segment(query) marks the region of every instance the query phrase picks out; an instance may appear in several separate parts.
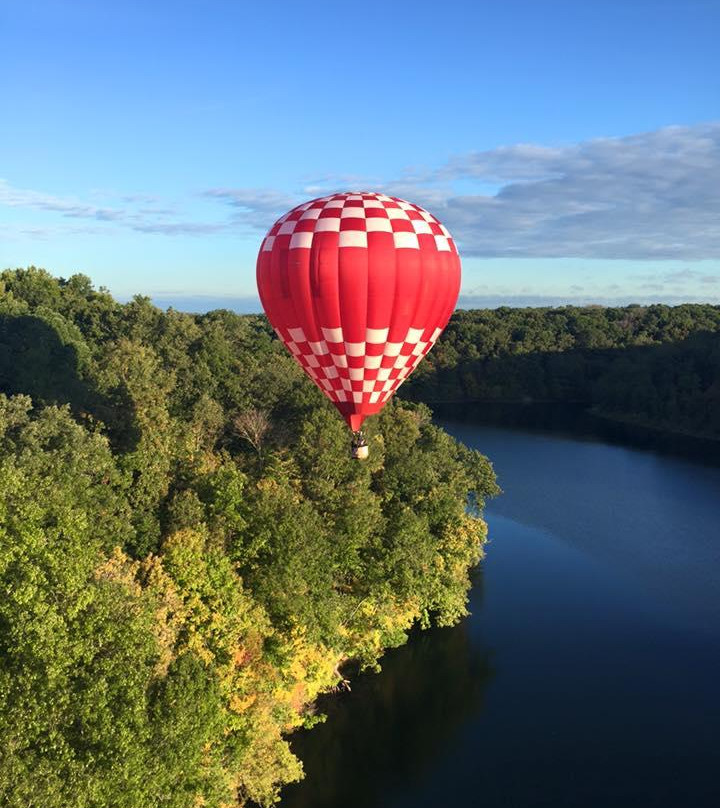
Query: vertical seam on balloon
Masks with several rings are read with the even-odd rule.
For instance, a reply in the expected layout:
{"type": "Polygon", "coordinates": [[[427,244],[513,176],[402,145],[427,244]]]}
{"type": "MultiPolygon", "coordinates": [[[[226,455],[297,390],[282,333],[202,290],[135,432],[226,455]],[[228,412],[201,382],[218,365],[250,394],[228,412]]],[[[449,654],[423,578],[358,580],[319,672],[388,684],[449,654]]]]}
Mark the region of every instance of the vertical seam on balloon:
{"type": "MultiPolygon", "coordinates": [[[[427,264],[430,253],[426,250],[420,250],[420,259],[421,277],[418,289],[418,294],[415,303],[415,307],[410,327],[413,328],[417,327],[416,319],[421,306],[421,302],[425,293],[425,286],[429,276],[427,264]]],[[[432,308],[431,305],[427,315],[429,315],[432,308]]],[[[425,330],[421,323],[420,325],[423,331],[425,330]]]]}
{"type": "MultiPolygon", "coordinates": [[[[397,293],[398,283],[398,249],[393,247],[392,252],[392,259],[394,263],[393,282],[392,305],[390,313],[390,321],[388,324],[389,329],[388,334],[388,338],[394,320],[396,315],[396,310],[398,303],[398,297],[397,293]]],[[[386,343],[383,349],[383,354],[384,356],[387,344],[387,338],[386,343]]],[[[386,404],[389,399],[384,399],[384,404],[386,404]]]]}
{"type": "Polygon", "coordinates": [[[433,309],[431,320],[433,330],[429,336],[430,346],[426,354],[431,350],[434,345],[432,337],[436,330],[441,327],[440,324],[445,315],[448,305],[450,295],[449,272],[448,261],[438,253],[439,275],[443,282],[438,296],[439,302],[433,309]]]}
{"type": "Polygon", "coordinates": [[[448,268],[448,276],[451,272],[457,277],[457,291],[454,290],[455,282],[454,276],[448,285],[447,300],[441,321],[438,325],[443,331],[456,308],[460,289],[462,276],[462,264],[459,255],[452,252],[447,262],[450,266],[448,268]]]}
{"type": "MultiPolygon", "coordinates": [[[[293,295],[290,293],[289,298],[294,317],[294,328],[302,328],[303,325],[300,321],[300,319],[293,295]]],[[[289,248],[285,253],[284,270],[287,276],[287,280],[288,288],[290,288],[290,279],[289,274],[290,270],[289,266],[290,250],[289,248]]],[[[300,365],[304,375],[311,380],[314,385],[315,381],[306,371],[304,367],[300,365]]],[[[307,341],[307,334],[305,334],[306,339],[307,341]]],[[[295,359],[293,354],[288,350],[295,359]]],[[[287,331],[288,326],[286,326],[287,331]]]]}
{"type": "MultiPolygon", "coordinates": [[[[365,342],[365,353],[367,356],[367,336],[369,308],[370,274],[370,244],[368,238],[368,242],[365,266],[366,275],[365,296],[364,338],[365,342]]],[[[364,399],[366,398],[365,387],[365,375],[366,377],[365,357],[363,357],[363,362],[362,383],[363,381],[361,406],[368,402],[369,404],[369,394],[367,397],[367,402],[364,399]]],[[[361,203],[364,205],[364,201],[361,203]]]]}
{"type": "Polygon", "coordinates": [[[432,343],[432,335],[438,326],[438,322],[442,317],[447,305],[447,275],[445,263],[441,253],[437,250],[432,253],[437,268],[436,299],[428,313],[428,321],[432,330],[428,336],[428,341],[432,343]]]}
{"type": "MultiPolygon", "coordinates": [[[[457,274],[458,286],[458,293],[461,274],[461,264],[458,256],[451,252],[444,261],[446,266],[443,269],[446,276],[446,283],[444,288],[443,303],[443,307],[439,312],[437,322],[435,327],[442,332],[446,326],[454,310],[457,303],[457,292],[454,291],[455,282],[451,275],[457,274]]],[[[430,349],[435,345],[430,345],[430,349]]]]}
{"type": "MultiPolygon", "coordinates": [[[[339,324],[343,338],[343,352],[345,352],[344,335],[342,311],[339,300],[340,288],[340,249],[338,241],[338,246],[334,254],[334,270],[336,278],[335,288],[337,289],[338,299],[338,314],[339,324]]],[[[349,367],[343,367],[336,363],[335,354],[331,353],[333,360],[333,364],[337,370],[339,379],[346,378],[349,380],[349,367]]],[[[347,400],[347,391],[345,391],[346,395],[347,400]]],[[[347,402],[338,402],[340,403],[348,403],[347,402]]]]}
{"type": "Polygon", "coordinates": [[[317,330],[320,336],[320,342],[325,344],[329,351],[323,330],[319,313],[316,296],[313,292],[313,276],[312,278],[313,267],[318,265],[318,258],[314,258],[316,246],[315,233],[313,230],[310,252],[310,270],[309,274],[310,292],[312,312],[314,317],[317,330]]]}

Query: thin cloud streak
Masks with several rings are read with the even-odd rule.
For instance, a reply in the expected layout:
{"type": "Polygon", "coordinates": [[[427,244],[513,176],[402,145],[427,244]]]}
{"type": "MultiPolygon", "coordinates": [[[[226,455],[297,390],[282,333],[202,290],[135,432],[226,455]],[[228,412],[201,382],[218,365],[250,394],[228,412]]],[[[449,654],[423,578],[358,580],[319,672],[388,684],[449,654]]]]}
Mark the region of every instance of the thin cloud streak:
{"type": "Polygon", "coordinates": [[[30,208],[59,213],[63,216],[73,218],[84,218],[95,219],[99,221],[117,221],[123,219],[125,214],[122,210],[91,205],[31,190],[14,188],[4,180],[0,180],[0,204],[9,207],[30,208]]]}
{"type": "MultiPolygon", "coordinates": [[[[233,228],[233,221],[217,221],[205,222],[175,218],[178,214],[174,207],[146,207],[149,200],[159,201],[155,198],[144,194],[126,195],[119,199],[125,205],[114,207],[93,205],[69,198],[65,198],[28,189],[15,188],[5,181],[0,179],[0,206],[22,209],[30,209],[59,214],[62,218],[92,220],[109,226],[113,225],[140,233],[174,236],[181,235],[210,235],[233,228]],[[133,208],[133,203],[140,204],[138,208],[133,208]]],[[[22,235],[35,234],[41,237],[49,237],[53,235],[82,233],[87,234],[107,233],[107,228],[66,226],[42,227],[30,227],[26,225],[6,226],[5,230],[10,234],[22,235]]]]}
{"type": "MultiPolygon", "coordinates": [[[[521,144],[455,157],[436,170],[409,174],[393,181],[369,183],[352,176],[352,186],[371,188],[414,200],[438,215],[452,231],[464,255],[491,258],[584,258],[638,260],[695,260],[720,258],[720,123],[712,123],[687,127],[676,126],[625,137],[596,139],[558,147],[521,144]],[[466,190],[476,184],[478,193],[466,190]],[[487,194],[488,185],[498,190],[487,194]]],[[[238,221],[263,229],[283,212],[304,198],[268,190],[224,189],[206,193],[239,209],[238,221]]],[[[349,188],[346,176],[321,178],[303,190],[317,196],[349,188]]]]}
{"type": "Polygon", "coordinates": [[[249,227],[253,229],[264,230],[268,229],[277,218],[302,200],[296,196],[277,191],[264,189],[222,188],[215,188],[204,191],[202,195],[207,198],[218,200],[230,206],[233,210],[232,225],[249,227]]]}
{"type": "MultiPolygon", "coordinates": [[[[282,213],[311,196],[321,196],[349,186],[371,188],[414,200],[440,217],[453,233],[464,255],[488,258],[566,258],[634,260],[685,260],[720,259],[720,122],[691,126],[676,126],[625,137],[600,138],[562,146],[519,144],[458,156],[436,169],[422,172],[414,170],[392,181],[367,183],[355,176],[314,178],[295,194],[275,189],[218,187],[200,191],[194,199],[220,203],[230,209],[226,217],[210,213],[207,220],[181,214],[157,197],[144,194],[124,195],[116,206],[89,204],[32,190],[17,189],[0,180],[0,205],[54,212],[65,218],[90,220],[143,233],[172,236],[202,236],[231,232],[240,235],[265,231],[282,213]]],[[[709,276],[685,279],[710,286],[716,282],[709,276]]]]}

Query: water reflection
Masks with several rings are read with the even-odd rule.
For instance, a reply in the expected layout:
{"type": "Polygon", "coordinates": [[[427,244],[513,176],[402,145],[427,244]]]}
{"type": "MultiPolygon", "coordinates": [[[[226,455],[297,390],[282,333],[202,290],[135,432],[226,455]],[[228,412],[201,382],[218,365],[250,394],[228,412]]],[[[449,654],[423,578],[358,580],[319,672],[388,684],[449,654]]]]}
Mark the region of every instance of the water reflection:
{"type": "MultiPolygon", "coordinates": [[[[464,622],[457,627],[417,633],[406,646],[389,652],[382,660],[382,674],[363,674],[354,679],[351,693],[324,699],[319,706],[328,716],[326,723],[293,737],[292,748],[304,763],[307,778],[303,783],[290,786],[283,793],[282,808],[363,808],[380,803],[388,794],[418,780],[427,762],[439,755],[459,728],[481,712],[487,687],[493,675],[490,650],[470,637],[468,623],[464,622]]],[[[474,583],[473,608],[478,611],[480,579],[474,583]]]]}
{"type": "Polygon", "coordinates": [[[672,433],[628,422],[617,421],[594,414],[583,405],[576,404],[536,403],[527,404],[513,403],[469,402],[462,404],[442,404],[432,406],[436,419],[442,426],[444,421],[464,422],[474,427],[480,425],[512,428],[556,436],[565,435],[576,439],[636,448],[663,455],[672,455],[689,459],[693,462],[716,466],[720,464],[720,441],[678,433],[672,433]]]}
{"type": "Polygon", "coordinates": [[[637,808],[714,808],[720,804],[719,700],[720,562],[718,539],[720,469],[671,456],[635,450],[541,428],[493,427],[445,421],[450,431],[468,445],[482,450],[494,460],[505,494],[487,505],[491,542],[484,568],[483,604],[479,604],[480,580],[471,594],[473,617],[455,629],[416,634],[408,645],[388,655],[382,674],[359,677],[352,694],[325,702],[328,723],[296,738],[293,745],[306,764],[307,780],[288,789],[281,808],[433,808],[481,804],[486,808],[637,808]]]}

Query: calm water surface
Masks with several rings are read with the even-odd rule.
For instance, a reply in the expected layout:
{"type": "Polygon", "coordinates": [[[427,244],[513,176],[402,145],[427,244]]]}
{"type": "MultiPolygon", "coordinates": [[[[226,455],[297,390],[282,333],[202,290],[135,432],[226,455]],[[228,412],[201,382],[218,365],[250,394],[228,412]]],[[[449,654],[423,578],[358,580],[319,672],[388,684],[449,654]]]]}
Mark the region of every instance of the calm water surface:
{"type": "Polygon", "coordinates": [[[409,808],[480,805],[486,808],[667,806],[693,808],[720,804],[720,470],[665,455],[545,432],[443,421],[449,432],[491,457],[505,493],[487,506],[491,540],[471,594],[471,617],[455,628],[420,633],[384,659],[382,674],[358,677],[351,693],[324,701],[327,723],[296,736],[292,745],[305,763],[307,780],[286,790],[281,808],[409,808]]]}

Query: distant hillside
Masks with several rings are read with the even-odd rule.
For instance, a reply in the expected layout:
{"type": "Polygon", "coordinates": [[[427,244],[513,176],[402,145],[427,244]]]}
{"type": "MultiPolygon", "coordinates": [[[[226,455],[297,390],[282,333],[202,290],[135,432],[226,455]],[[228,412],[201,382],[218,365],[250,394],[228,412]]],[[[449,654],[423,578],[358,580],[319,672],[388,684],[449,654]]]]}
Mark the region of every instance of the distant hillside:
{"type": "Polygon", "coordinates": [[[401,391],[405,397],[432,403],[467,401],[549,401],[582,403],[602,414],[632,420],[664,429],[720,438],[720,305],[685,304],[676,306],[581,307],[476,310],[455,312],[443,336],[401,391]]]}

